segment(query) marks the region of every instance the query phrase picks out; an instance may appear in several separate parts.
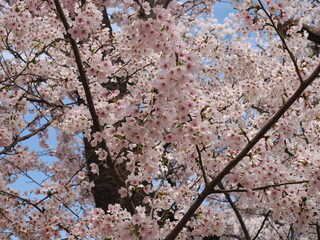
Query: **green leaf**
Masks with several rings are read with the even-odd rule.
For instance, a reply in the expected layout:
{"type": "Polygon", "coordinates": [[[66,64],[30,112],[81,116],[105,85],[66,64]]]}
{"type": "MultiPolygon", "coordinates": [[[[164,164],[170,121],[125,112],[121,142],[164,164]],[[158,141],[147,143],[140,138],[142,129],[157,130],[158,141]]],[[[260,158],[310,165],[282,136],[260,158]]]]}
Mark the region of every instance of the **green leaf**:
{"type": "Polygon", "coordinates": [[[123,136],[119,134],[116,134],[113,136],[121,140],[125,139],[125,136],[123,136]]]}
{"type": "Polygon", "coordinates": [[[55,194],[50,190],[47,191],[47,196],[50,197],[51,197],[55,194]]]}
{"type": "Polygon", "coordinates": [[[158,94],[159,92],[160,91],[156,88],[152,88],[150,91],[150,93],[154,93],[158,94]]]}
{"type": "Polygon", "coordinates": [[[179,61],[179,56],[177,52],[175,52],[176,63],[177,62],[179,61]]]}
{"type": "Polygon", "coordinates": [[[116,98],[112,98],[108,100],[108,103],[116,103],[118,100],[116,98]]]}
{"type": "Polygon", "coordinates": [[[208,43],[209,36],[206,36],[205,41],[204,39],[204,43],[208,43]]]}
{"type": "Polygon", "coordinates": [[[205,106],[201,109],[200,114],[201,114],[209,108],[211,107],[208,105],[207,105],[205,106]]]}
{"type": "Polygon", "coordinates": [[[181,123],[177,123],[179,124],[175,127],[177,128],[181,128],[187,123],[183,122],[181,123]]]}
{"type": "Polygon", "coordinates": [[[137,144],[132,150],[133,153],[138,154],[142,154],[143,152],[143,145],[141,144],[137,144]]]}
{"type": "Polygon", "coordinates": [[[163,153],[161,156],[161,164],[165,166],[169,165],[168,164],[168,160],[169,162],[168,157],[167,159],[163,153]]]}

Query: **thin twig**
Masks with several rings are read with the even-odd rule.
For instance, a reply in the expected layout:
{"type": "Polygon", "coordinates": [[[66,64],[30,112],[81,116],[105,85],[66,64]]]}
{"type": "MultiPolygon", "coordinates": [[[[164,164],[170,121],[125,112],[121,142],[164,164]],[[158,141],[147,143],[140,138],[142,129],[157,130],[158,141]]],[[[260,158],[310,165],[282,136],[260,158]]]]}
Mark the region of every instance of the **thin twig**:
{"type": "Polygon", "coordinates": [[[208,182],[205,170],[203,164],[201,154],[201,152],[198,146],[199,145],[196,145],[196,149],[198,154],[198,160],[203,176],[205,183],[206,187],[208,184],[208,182]]]}
{"type": "MultiPolygon", "coordinates": [[[[236,215],[241,226],[243,232],[245,236],[246,240],[250,240],[250,235],[242,217],[240,213],[235,204],[228,193],[224,193],[225,196],[229,203],[236,215]]],[[[224,190],[225,189],[221,181],[218,185],[220,189],[224,190]]]]}
{"type": "Polygon", "coordinates": [[[12,198],[16,198],[22,201],[23,202],[28,204],[34,207],[39,211],[42,213],[45,212],[42,209],[37,206],[37,204],[35,204],[28,200],[19,196],[13,194],[0,190],[0,193],[8,196],[12,198]]]}
{"type": "Polygon", "coordinates": [[[281,240],[285,240],[284,239],[279,232],[278,229],[276,229],[270,221],[268,218],[267,220],[269,223],[272,229],[275,229],[273,230],[277,233],[281,240]]]}
{"type": "Polygon", "coordinates": [[[270,211],[268,211],[267,214],[266,214],[264,219],[258,231],[252,240],[256,240],[254,239],[258,238],[259,235],[262,230],[267,219],[272,212],[270,211]]]}
{"type": "Polygon", "coordinates": [[[9,145],[5,147],[4,148],[1,152],[0,150],[0,155],[5,154],[9,151],[16,145],[20,142],[21,142],[28,139],[42,131],[43,131],[48,127],[49,127],[51,123],[55,120],[55,117],[53,117],[50,121],[45,124],[31,133],[19,138],[18,138],[15,140],[9,145]]]}
{"type": "Polygon", "coordinates": [[[294,238],[294,231],[293,224],[290,224],[290,227],[287,235],[287,239],[289,239],[289,236],[291,240],[295,239],[294,238]]]}
{"type": "Polygon", "coordinates": [[[272,18],[265,8],[261,2],[261,0],[258,0],[259,3],[262,9],[265,13],[269,19],[271,23],[271,24],[276,31],[282,42],[285,49],[288,53],[294,65],[295,70],[298,76],[301,83],[303,82],[303,78],[302,77],[298,66],[297,63],[296,59],[286,43],[285,39],[284,38],[280,33],[272,18]]]}
{"type": "MultiPolygon", "coordinates": [[[[276,184],[268,185],[254,188],[250,189],[250,190],[255,191],[265,190],[266,189],[275,187],[287,185],[291,185],[307,183],[310,181],[308,180],[303,180],[305,181],[292,182],[276,184]]],[[[249,191],[249,189],[226,189],[224,190],[215,190],[211,192],[214,193],[224,193],[241,192],[245,192],[249,191]]]]}

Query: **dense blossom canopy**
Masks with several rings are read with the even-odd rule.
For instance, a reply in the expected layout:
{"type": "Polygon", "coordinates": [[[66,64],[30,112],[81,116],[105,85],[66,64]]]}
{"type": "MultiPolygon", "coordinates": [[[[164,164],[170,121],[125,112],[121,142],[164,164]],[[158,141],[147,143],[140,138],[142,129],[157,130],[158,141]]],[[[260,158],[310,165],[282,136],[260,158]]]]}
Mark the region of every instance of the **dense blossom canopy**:
{"type": "Polygon", "coordinates": [[[7,1],[1,0],[0,6],[0,239],[7,239],[208,239],[320,239],[320,83],[319,79],[320,5],[317,0],[235,0],[229,3],[235,10],[221,24],[215,17],[213,11],[216,0],[79,0],[41,0],[7,1]],[[32,185],[24,191],[17,184],[23,176],[32,185]]]}

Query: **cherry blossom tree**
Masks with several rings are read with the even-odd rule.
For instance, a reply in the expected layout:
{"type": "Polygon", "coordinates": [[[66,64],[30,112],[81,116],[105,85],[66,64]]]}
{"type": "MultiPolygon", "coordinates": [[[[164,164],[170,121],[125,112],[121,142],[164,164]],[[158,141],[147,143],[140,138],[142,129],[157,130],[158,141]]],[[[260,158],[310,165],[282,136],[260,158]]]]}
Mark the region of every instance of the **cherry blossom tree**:
{"type": "Polygon", "coordinates": [[[0,148],[0,239],[214,239],[320,239],[320,83],[319,79],[320,6],[317,0],[235,0],[230,3],[236,11],[219,24],[213,13],[215,0],[108,0],[45,0],[5,1],[0,2],[0,148]],[[32,183],[33,189],[23,191],[15,184],[22,176],[32,183]],[[45,180],[37,180],[40,172],[45,180]]]}

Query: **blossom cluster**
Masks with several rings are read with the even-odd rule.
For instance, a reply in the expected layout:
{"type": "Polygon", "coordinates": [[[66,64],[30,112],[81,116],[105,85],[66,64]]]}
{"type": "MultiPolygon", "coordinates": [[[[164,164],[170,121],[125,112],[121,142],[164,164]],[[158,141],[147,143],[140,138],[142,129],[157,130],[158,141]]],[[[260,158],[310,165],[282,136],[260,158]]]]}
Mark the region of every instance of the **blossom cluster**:
{"type": "Polygon", "coordinates": [[[320,7],[314,1],[256,0],[233,1],[234,12],[221,23],[214,16],[213,7],[216,1],[143,1],[139,0],[109,1],[71,1],[67,0],[43,1],[34,0],[11,2],[0,8],[0,231],[0,238],[16,237],[23,239],[163,239],[176,230],[189,212],[193,210],[175,239],[203,239],[211,235],[222,239],[239,238],[275,239],[290,236],[302,239],[315,239],[319,228],[320,164],[320,112],[319,95],[320,83],[318,79],[319,50],[306,31],[305,26],[315,27],[319,20],[320,7]],[[17,184],[27,178],[32,189],[21,189],[17,184]],[[248,150],[230,170],[225,167],[248,150]],[[206,193],[204,202],[197,207],[192,205],[206,193]],[[290,103],[298,90],[308,84],[306,88],[290,103]],[[276,122],[271,120],[289,104],[276,122]],[[216,185],[209,190],[210,183],[217,181],[216,185]]]}

